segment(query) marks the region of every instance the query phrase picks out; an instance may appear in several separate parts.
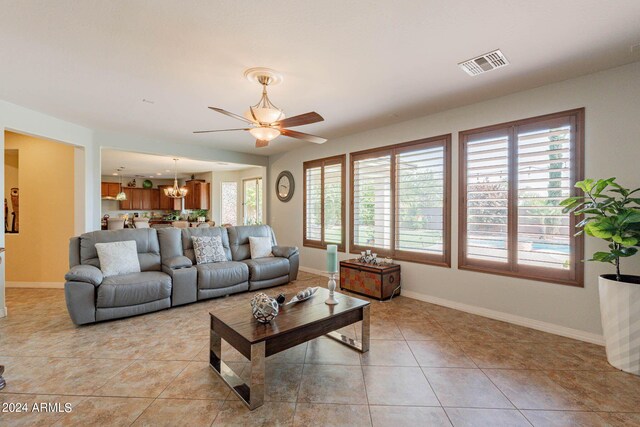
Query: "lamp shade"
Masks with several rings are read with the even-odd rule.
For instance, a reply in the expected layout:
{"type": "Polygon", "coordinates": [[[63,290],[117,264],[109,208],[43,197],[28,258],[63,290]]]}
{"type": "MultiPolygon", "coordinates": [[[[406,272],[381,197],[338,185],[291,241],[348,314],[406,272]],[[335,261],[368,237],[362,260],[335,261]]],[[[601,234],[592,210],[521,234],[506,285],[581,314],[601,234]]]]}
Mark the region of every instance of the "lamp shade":
{"type": "Polygon", "coordinates": [[[249,120],[260,123],[266,124],[270,124],[277,121],[285,118],[284,114],[281,110],[276,108],[256,107],[252,107],[243,114],[249,120]]]}
{"type": "Polygon", "coordinates": [[[270,141],[272,140],[280,135],[280,131],[277,129],[269,127],[257,127],[249,130],[252,136],[259,140],[266,141],[270,141]]]}

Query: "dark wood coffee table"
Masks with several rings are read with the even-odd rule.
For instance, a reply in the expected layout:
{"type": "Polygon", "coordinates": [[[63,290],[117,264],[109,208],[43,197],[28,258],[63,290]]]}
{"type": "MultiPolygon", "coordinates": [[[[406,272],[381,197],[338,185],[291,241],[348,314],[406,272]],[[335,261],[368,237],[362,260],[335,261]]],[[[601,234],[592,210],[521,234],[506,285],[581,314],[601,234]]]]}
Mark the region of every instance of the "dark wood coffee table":
{"type": "Polygon", "coordinates": [[[211,325],[210,340],[210,366],[244,402],[252,410],[262,405],[264,401],[265,381],[265,359],[270,356],[315,338],[326,335],[361,352],[369,351],[370,329],[370,302],[336,293],[337,305],[328,305],[324,303],[329,293],[327,289],[320,288],[313,297],[306,301],[282,307],[279,315],[268,324],[261,324],[253,317],[249,304],[240,308],[236,307],[210,312],[211,325]],[[251,362],[249,385],[244,382],[231,368],[222,361],[221,346],[221,339],[225,340],[251,362]],[[361,342],[341,334],[336,330],[362,320],[361,342]]]}

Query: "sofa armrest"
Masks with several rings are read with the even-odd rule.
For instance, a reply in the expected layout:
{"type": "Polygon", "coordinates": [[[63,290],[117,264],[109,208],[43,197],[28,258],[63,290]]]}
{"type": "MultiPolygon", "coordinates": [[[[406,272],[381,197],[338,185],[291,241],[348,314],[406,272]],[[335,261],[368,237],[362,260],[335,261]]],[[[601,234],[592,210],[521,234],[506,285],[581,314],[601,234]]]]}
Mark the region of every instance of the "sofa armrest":
{"type": "Polygon", "coordinates": [[[272,252],[274,256],[279,257],[290,258],[295,255],[298,254],[299,250],[298,247],[292,246],[273,246],[272,248],[272,252]]]}
{"type": "Polygon", "coordinates": [[[184,256],[176,256],[170,258],[163,261],[164,266],[169,267],[167,268],[174,269],[187,268],[193,265],[191,261],[188,257],[184,256]]]}
{"type": "Polygon", "coordinates": [[[94,266],[90,265],[74,265],[65,276],[66,281],[71,282],[83,282],[92,284],[95,286],[99,286],[102,282],[104,277],[102,271],[98,268],[94,266]]]}

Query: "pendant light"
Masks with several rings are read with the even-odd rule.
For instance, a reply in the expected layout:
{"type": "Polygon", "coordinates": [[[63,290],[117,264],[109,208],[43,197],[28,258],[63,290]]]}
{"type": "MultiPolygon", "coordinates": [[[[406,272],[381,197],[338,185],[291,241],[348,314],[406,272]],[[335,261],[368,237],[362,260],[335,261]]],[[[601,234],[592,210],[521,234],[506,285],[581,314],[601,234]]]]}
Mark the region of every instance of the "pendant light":
{"type": "Polygon", "coordinates": [[[121,167],[117,169],[119,177],[120,186],[120,190],[117,194],[115,198],[115,200],[120,201],[126,201],[127,199],[126,194],[127,193],[123,192],[122,185],[122,177],[121,173],[124,168],[125,167],[121,167]]]}
{"type": "Polygon", "coordinates": [[[178,159],[173,159],[175,167],[174,182],[173,187],[164,189],[164,194],[168,197],[176,199],[181,199],[185,197],[188,191],[185,187],[181,188],[178,186],[177,175],[177,163],[178,159]]]}

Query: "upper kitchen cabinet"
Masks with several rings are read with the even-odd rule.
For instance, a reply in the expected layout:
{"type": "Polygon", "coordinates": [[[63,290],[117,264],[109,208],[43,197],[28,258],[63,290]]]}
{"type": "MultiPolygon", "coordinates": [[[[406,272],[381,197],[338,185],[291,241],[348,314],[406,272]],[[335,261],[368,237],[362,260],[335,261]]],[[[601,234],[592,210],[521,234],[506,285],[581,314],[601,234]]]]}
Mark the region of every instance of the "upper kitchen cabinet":
{"type": "Polygon", "coordinates": [[[185,198],[185,209],[191,210],[202,209],[210,210],[210,183],[207,183],[203,180],[188,180],[185,185],[188,191],[188,192],[185,198]]]}
{"type": "Polygon", "coordinates": [[[102,198],[111,199],[115,199],[117,195],[120,191],[120,184],[116,182],[117,183],[109,182],[102,182],[101,185],[101,196],[102,198]]]}

